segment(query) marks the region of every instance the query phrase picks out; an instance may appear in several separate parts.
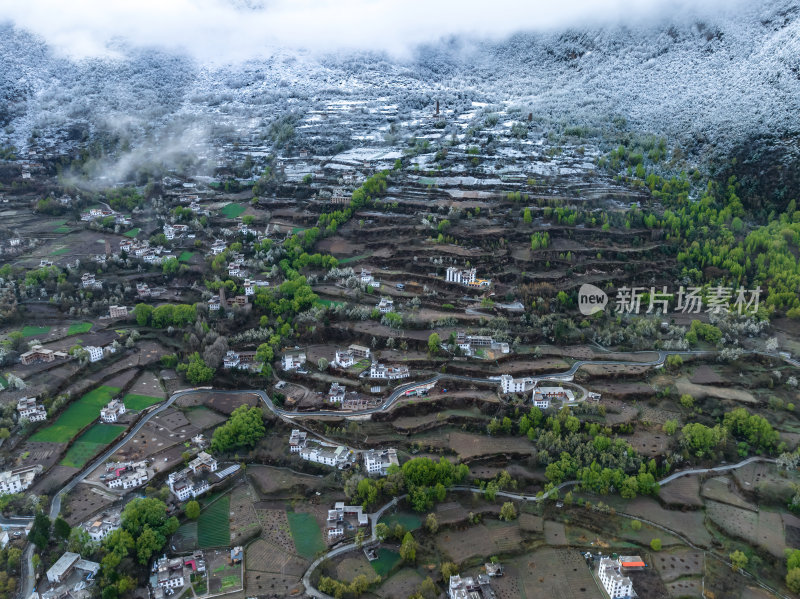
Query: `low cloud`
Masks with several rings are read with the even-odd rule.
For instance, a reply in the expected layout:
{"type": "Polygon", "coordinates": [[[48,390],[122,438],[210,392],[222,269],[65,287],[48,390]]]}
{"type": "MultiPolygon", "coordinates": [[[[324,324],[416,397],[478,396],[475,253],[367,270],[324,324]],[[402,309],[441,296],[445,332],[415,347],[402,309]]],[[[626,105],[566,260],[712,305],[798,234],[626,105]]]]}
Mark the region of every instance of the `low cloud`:
{"type": "Polygon", "coordinates": [[[544,31],[564,28],[622,23],[633,25],[707,17],[742,6],[744,0],[563,0],[496,0],[490,3],[473,0],[409,0],[402,2],[383,0],[265,0],[259,4],[246,0],[78,0],[65,3],[61,0],[0,0],[0,21],[8,21],[43,38],[58,53],[76,59],[96,57],[123,57],[128,49],[154,47],[191,56],[202,63],[227,63],[268,57],[278,48],[327,52],[342,50],[378,50],[402,57],[417,45],[459,35],[498,39],[523,31],[544,31]]]}

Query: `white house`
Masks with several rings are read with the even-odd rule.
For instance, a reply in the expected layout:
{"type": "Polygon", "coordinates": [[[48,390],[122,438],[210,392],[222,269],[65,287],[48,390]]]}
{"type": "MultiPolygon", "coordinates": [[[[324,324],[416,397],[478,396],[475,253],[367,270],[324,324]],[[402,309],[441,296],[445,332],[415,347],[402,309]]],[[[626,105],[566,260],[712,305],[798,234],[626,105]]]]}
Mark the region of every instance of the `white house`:
{"type": "Polygon", "coordinates": [[[602,558],[598,570],[598,575],[600,580],[611,599],[627,599],[633,597],[633,586],[630,578],[622,574],[620,570],[620,566],[618,562],[609,558],[602,558]]]}
{"type": "Polygon", "coordinates": [[[394,367],[386,366],[377,362],[373,362],[370,367],[370,378],[377,379],[385,379],[392,380],[406,378],[410,376],[409,370],[407,366],[398,366],[394,367]]]}
{"type": "Polygon", "coordinates": [[[283,366],[285,370],[296,370],[302,367],[306,361],[306,355],[305,351],[299,350],[293,350],[285,353],[283,357],[283,366]]]}
{"type": "Polygon", "coordinates": [[[363,453],[364,465],[365,469],[368,474],[375,474],[386,475],[388,468],[392,465],[399,465],[396,449],[391,448],[386,450],[370,450],[363,453]]]}
{"type": "Polygon", "coordinates": [[[104,354],[102,347],[92,346],[85,346],[84,348],[88,353],[90,362],[96,362],[102,359],[104,354]]]}
{"type": "Polygon", "coordinates": [[[135,488],[144,484],[152,477],[153,471],[139,465],[138,467],[125,469],[116,476],[105,481],[107,486],[113,489],[121,489],[126,490],[135,488]]]}
{"type": "Polygon", "coordinates": [[[360,282],[365,285],[369,284],[373,281],[373,277],[370,271],[365,269],[361,270],[360,278],[360,282]]]}
{"type": "Polygon", "coordinates": [[[536,407],[547,408],[552,401],[556,400],[560,400],[564,402],[574,402],[574,392],[570,389],[566,389],[562,387],[541,387],[537,384],[533,387],[532,398],[533,403],[536,407]]]}
{"type": "Polygon", "coordinates": [[[90,538],[94,541],[98,543],[105,539],[109,534],[120,527],[120,518],[119,514],[101,514],[101,516],[93,519],[81,525],[87,532],[90,538]]]}
{"type": "Polygon", "coordinates": [[[226,243],[222,240],[215,240],[210,249],[213,255],[217,255],[223,252],[226,248],[226,243]]]}
{"type": "Polygon", "coordinates": [[[523,393],[530,389],[534,384],[534,379],[530,377],[520,378],[518,379],[514,378],[510,375],[505,374],[500,376],[500,381],[502,392],[503,394],[518,393],[523,393]]]}
{"type": "Polygon", "coordinates": [[[17,409],[20,419],[24,418],[31,422],[43,421],[47,419],[47,414],[45,409],[42,405],[37,403],[37,399],[25,397],[18,400],[17,409]]]}
{"type": "Polygon", "coordinates": [[[335,357],[333,365],[343,368],[347,368],[355,364],[355,360],[354,356],[352,352],[348,350],[337,350],[335,353],[335,357]]]}
{"type": "Polygon", "coordinates": [[[238,368],[240,364],[240,358],[238,353],[230,349],[226,354],[223,361],[223,368],[228,369],[238,368]]]}
{"type": "Polygon", "coordinates": [[[376,306],[380,313],[388,313],[393,311],[393,300],[390,298],[382,297],[379,302],[376,306]]]}
{"type": "Polygon", "coordinates": [[[34,466],[28,466],[1,472],[0,473],[0,494],[9,494],[18,493],[30,487],[36,476],[42,471],[43,467],[40,463],[34,466]]]}
{"type": "Polygon", "coordinates": [[[332,403],[342,403],[345,397],[346,391],[345,387],[335,382],[331,384],[331,386],[328,395],[328,401],[332,403]]]}
{"type": "Polygon", "coordinates": [[[192,471],[195,474],[202,471],[215,472],[218,466],[216,459],[206,452],[202,451],[197,454],[196,458],[189,462],[188,466],[192,471]]]}
{"type": "Polygon", "coordinates": [[[100,415],[102,422],[111,423],[117,422],[119,417],[126,413],[126,409],[124,403],[114,398],[106,407],[101,410],[100,415]]]}
{"type": "Polygon", "coordinates": [[[84,273],[81,278],[81,284],[82,288],[102,288],[102,281],[97,281],[95,275],[91,273],[84,273]]]}
{"type": "Polygon", "coordinates": [[[299,453],[306,446],[307,440],[307,433],[298,429],[293,429],[291,432],[289,441],[290,453],[299,453]]]}
{"type": "Polygon", "coordinates": [[[355,358],[370,358],[371,351],[368,347],[354,344],[352,344],[347,348],[352,354],[355,358]]]}
{"type": "Polygon", "coordinates": [[[460,269],[456,267],[448,267],[446,271],[445,281],[449,282],[467,285],[465,284],[473,283],[476,279],[476,268],[464,269],[460,269]]]}
{"type": "Polygon", "coordinates": [[[349,456],[349,451],[345,446],[340,446],[335,449],[319,448],[304,448],[299,452],[302,459],[322,464],[341,468],[346,464],[349,456]]]}

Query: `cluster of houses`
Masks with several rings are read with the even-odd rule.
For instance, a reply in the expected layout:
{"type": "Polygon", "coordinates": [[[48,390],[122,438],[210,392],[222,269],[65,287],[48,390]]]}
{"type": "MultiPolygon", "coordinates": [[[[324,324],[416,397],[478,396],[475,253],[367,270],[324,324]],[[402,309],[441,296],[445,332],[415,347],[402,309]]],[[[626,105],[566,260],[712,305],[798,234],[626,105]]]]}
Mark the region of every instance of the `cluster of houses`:
{"type": "Polygon", "coordinates": [[[91,597],[92,593],[87,588],[93,581],[100,568],[100,564],[89,560],[83,559],[80,554],[72,552],[66,552],[46,571],[46,577],[51,589],[36,595],[42,599],[60,599],[64,597],[69,597],[73,599],[82,599],[91,597]]]}
{"type": "Polygon", "coordinates": [[[410,375],[408,367],[404,365],[396,366],[389,366],[376,362],[372,362],[369,373],[369,377],[372,379],[379,379],[394,380],[408,378],[410,375]]]}
{"type": "MultiPolygon", "coordinates": [[[[344,446],[330,447],[319,445],[311,448],[308,444],[308,433],[293,428],[290,435],[289,444],[290,453],[298,454],[302,459],[342,469],[349,466],[356,462],[357,456],[353,451],[344,446]]],[[[390,448],[382,450],[370,450],[361,453],[365,470],[368,474],[385,475],[391,465],[399,465],[396,449],[390,448]]]]}
{"type": "Polygon", "coordinates": [[[477,278],[477,269],[473,267],[473,268],[462,269],[455,267],[447,267],[445,275],[445,282],[454,283],[470,287],[480,288],[481,287],[488,287],[492,284],[490,280],[477,278]]]}
{"type": "Polygon", "coordinates": [[[113,399],[100,411],[100,420],[105,423],[116,423],[120,417],[126,413],[126,409],[124,403],[117,399],[113,399]]]}
{"type": "Polygon", "coordinates": [[[639,556],[620,556],[616,559],[602,557],[600,558],[597,572],[599,580],[611,599],[629,599],[636,597],[630,577],[625,575],[626,572],[642,570],[647,566],[639,556]]]}
{"type": "Polygon", "coordinates": [[[376,307],[381,314],[385,314],[394,311],[394,303],[392,299],[386,297],[382,297],[376,306],[376,307]]]}
{"type": "MultiPolygon", "coordinates": [[[[548,409],[555,400],[565,405],[569,405],[575,402],[574,390],[560,386],[540,386],[540,381],[531,377],[515,378],[507,374],[498,377],[502,394],[523,393],[531,392],[531,401],[534,406],[541,409],[548,409]]],[[[588,391],[586,399],[592,401],[600,401],[601,394],[588,391]]]]}
{"type": "MultiPolygon", "coordinates": [[[[81,220],[85,222],[91,222],[109,217],[114,217],[114,223],[123,226],[129,226],[133,224],[131,218],[111,210],[98,208],[93,208],[81,214],[81,220]]],[[[67,206],[70,202],[66,202],[67,206]]]]}
{"type": "Polygon", "coordinates": [[[345,505],[344,502],[336,502],[333,510],[328,510],[328,514],[326,528],[326,535],[328,543],[333,543],[343,538],[345,534],[346,529],[353,529],[369,525],[369,515],[364,513],[362,505],[345,505]]]}
{"type": "Polygon", "coordinates": [[[137,295],[141,298],[156,297],[166,291],[162,288],[150,288],[147,283],[137,283],[136,287],[137,295]]]}
{"type": "Polygon", "coordinates": [[[449,599],[495,599],[496,595],[491,586],[489,571],[494,572],[496,576],[502,574],[502,569],[491,568],[487,567],[487,574],[480,574],[476,577],[467,576],[453,575],[449,578],[448,595],[449,599]]]}
{"type": "Polygon", "coordinates": [[[189,582],[193,573],[206,573],[206,564],[204,554],[200,551],[196,551],[190,556],[170,558],[164,555],[154,563],[150,579],[150,583],[153,599],[159,599],[174,595],[189,582]]]}
{"type": "Polygon", "coordinates": [[[381,283],[374,278],[370,271],[366,269],[362,269],[360,275],[360,280],[361,284],[369,286],[375,288],[380,288],[381,283]]]}
{"type": "Polygon", "coordinates": [[[221,307],[228,309],[235,307],[246,308],[249,306],[247,295],[237,295],[231,298],[227,297],[225,288],[224,286],[219,289],[218,295],[210,297],[207,304],[210,311],[219,311],[221,307]]]}
{"type": "Polygon", "coordinates": [[[30,350],[21,354],[20,359],[21,364],[28,365],[39,362],[48,363],[55,361],[56,358],[62,359],[66,359],[70,356],[66,352],[44,348],[42,345],[34,345],[30,350]]]}
{"type": "Polygon", "coordinates": [[[334,360],[331,364],[335,367],[344,368],[348,368],[356,364],[358,360],[365,358],[370,358],[371,352],[369,348],[367,347],[355,344],[351,344],[346,350],[336,350],[334,360]]]}
{"type": "Polygon", "coordinates": [[[154,471],[150,468],[147,460],[132,462],[111,462],[106,464],[106,469],[105,474],[101,475],[100,479],[111,489],[129,490],[145,484],[154,476],[154,471]]]}
{"type": "Polygon", "coordinates": [[[97,543],[101,542],[115,530],[121,527],[121,518],[119,512],[104,512],[84,523],[81,526],[87,533],[91,540],[97,543]]]}
{"type": "Polygon", "coordinates": [[[195,498],[206,492],[211,488],[207,477],[207,473],[217,472],[218,466],[216,459],[205,451],[201,451],[194,459],[190,461],[187,468],[170,474],[167,480],[167,485],[178,500],[185,501],[191,498],[195,498]]]}
{"type": "Polygon", "coordinates": [[[81,277],[81,287],[84,289],[102,289],[103,285],[102,281],[97,280],[95,274],[91,273],[84,273],[81,277]]]}
{"type": "Polygon", "coordinates": [[[223,360],[223,366],[225,369],[248,370],[258,370],[262,366],[255,360],[256,352],[254,351],[239,351],[229,350],[226,354],[223,360]]]}
{"type": "Polygon", "coordinates": [[[174,256],[168,252],[163,246],[151,246],[148,240],[144,240],[130,239],[126,238],[119,242],[120,250],[125,252],[131,256],[142,259],[145,263],[156,264],[160,264],[166,259],[174,256]]]}

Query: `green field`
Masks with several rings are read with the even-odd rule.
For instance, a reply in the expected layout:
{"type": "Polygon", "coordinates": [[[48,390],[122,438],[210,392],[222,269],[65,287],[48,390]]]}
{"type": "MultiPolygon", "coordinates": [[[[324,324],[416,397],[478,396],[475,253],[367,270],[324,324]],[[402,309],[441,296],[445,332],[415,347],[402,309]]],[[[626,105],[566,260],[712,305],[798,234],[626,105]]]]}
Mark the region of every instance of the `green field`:
{"type": "Polygon", "coordinates": [[[51,255],[56,255],[56,256],[65,254],[69,251],[69,247],[62,247],[60,248],[55,250],[51,252],[51,255]]]}
{"type": "Polygon", "coordinates": [[[183,251],[180,255],[178,259],[181,262],[189,262],[194,255],[194,252],[187,251],[183,251]]]}
{"type": "Polygon", "coordinates": [[[399,523],[408,531],[411,531],[421,527],[422,523],[421,519],[417,516],[410,513],[399,512],[397,513],[393,513],[380,520],[392,529],[399,523]]]}
{"type": "Polygon", "coordinates": [[[222,582],[221,589],[224,590],[237,587],[241,584],[241,579],[239,575],[231,575],[223,577],[222,582]]]}
{"type": "Polygon", "coordinates": [[[60,465],[77,468],[81,468],[103,449],[118,437],[127,428],[123,425],[97,424],[89,429],[74,442],[61,462],[60,465]]]}
{"type": "Polygon", "coordinates": [[[8,387],[8,382],[6,378],[1,374],[0,375],[0,388],[4,389],[8,387]]]}
{"type": "Polygon", "coordinates": [[[337,301],[326,299],[318,299],[316,303],[327,307],[338,306],[342,306],[346,303],[344,302],[337,301]]]}
{"type": "Polygon", "coordinates": [[[131,238],[134,238],[140,233],[141,229],[139,228],[135,228],[131,230],[125,233],[124,232],[124,236],[131,238]]]}
{"type": "Polygon", "coordinates": [[[77,323],[73,323],[68,329],[67,334],[70,335],[85,333],[89,332],[93,325],[87,322],[79,322],[77,323]]]}
{"type": "Polygon", "coordinates": [[[71,228],[67,226],[63,225],[54,229],[55,234],[56,233],[63,234],[69,233],[71,230],[71,228]]]}
{"type": "Polygon", "coordinates": [[[338,264],[344,264],[361,260],[371,256],[372,254],[371,252],[360,255],[344,258],[338,259],[338,264]]]}
{"type": "Polygon", "coordinates": [[[163,401],[163,398],[134,394],[128,394],[123,397],[123,402],[127,410],[139,411],[145,409],[150,406],[163,401]]]}
{"type": "Polygon", "coordinates": [[[385,548],[380,548],[377,553],[378,555],[378,559],[370,562],[376,573],[383,578],[393,569],[395,565],[401,561],[401,557],[398,553],[385,548]]]}
{"type": "Polygon", "coordinates": [[[287,515],[289,522],[291,532],[298,554],[307,559],[313,559],[318,553],[326,548],[322,538],[322,532],[317,522],[311,514],[299,512],[293,512],[289,511],[287,515]]]}
{"type": "Polygon", "coordinates": [[[227,495],[220,498],[202,511],[198,519],[198,527],[197,538],[199,547],[204,548],[219,547],[223,546],[228,547],[230,543],[230,526],[229,521],[230,499],[227,495]]]}
{"type": "Polygon", "coordinates": [[[31,337],[44,335],[48,333],[52,328],[48,326],[39,327],[33,326],[26,326],[20,331],[24,337],[31,337]]]}
{"type": "Polygon", "coordinates": [[[239,216],[246,210],[246,206],[236,203],[229,203],[220,210],[221,213],[228,218],[235,218],[239,216]]]}
{"type": "Polygon", "coordinates": [[[67,408],[57,419],[53,424],[41,430],[31,437],[30,441],[39,442],[65,443],[69,441],[84,427],[99,417],[100,410],[121,390],[117,387],[107,386],[101,386],[87,393],[78,400],[70,404],[67,408]]]}
{"type": "Polygon", "coordinates": [[[195,550],[197,547],[197,533],[198,525],[197,521],[190,521],[181,525],[172,537],[170,544],[175,546],[177,551],[182,552],[195,550]]]}
{"type": "Polygon", "coordinates": [[[291,232],[293,233],[291,234],[296,234],[298,233],[307,230],[303,227],[294,227],[291,232]]]}

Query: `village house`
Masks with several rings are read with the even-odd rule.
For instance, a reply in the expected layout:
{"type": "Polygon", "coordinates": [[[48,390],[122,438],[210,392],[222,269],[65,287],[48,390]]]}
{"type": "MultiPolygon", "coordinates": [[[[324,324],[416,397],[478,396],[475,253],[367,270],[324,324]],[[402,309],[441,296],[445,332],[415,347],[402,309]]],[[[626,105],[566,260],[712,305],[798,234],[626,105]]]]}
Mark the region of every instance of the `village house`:
{"type": "Polygon", "coordinates": [[[119,489],[128,490],[145,484],[153,477],[154,473],[152,469],[147,469],[144,462],[138,462],[128,466],[120,467],[115,469],[109,477],[105,479],[106,485],[112,489],[119,489]]]}
{"type": "Polygon", "coordinates": [[[0,494],[11,494],[18,493],[25,490],[31,486],[35,478],[43,469],[41,463],[33,466],[26,466],[2,472],[0,472],[0,494]]]}
{"type": "Polygon", "coordinates": [[[633,597],[633,586],[630,578],[622,574],[620,568],[620,564],[616,561],[609,558],[601,558],[597,573],[601,583],[611,599],[628,599],[633,597]]]}
{"type": "Polygon", "coordinates": [[[100,564],[92,561],[82,559],[79,553],[65,552],[53,565],[47,572],[47,580],[52,583],[60,583],[67,579],[74,570],[80,570],[91,574],[96,575],[100,568],[100,564]]]}
{"type": "Polygon", "coordinates": [[[193,460],[189,462],[188,466],[195,475],[201,472],[214,472],[217,470],[218,466],[216,459],[206,452],[201,450],[193,460]]]}
{"type": "Polygon", "coordinates": [[[363,453],[364,466],[367,474],[375,474],[386,475],[389,467],[393,465],[399,466],[396,449],[390,448],[385,450],[370,450],[363,453]]]}
{"type": "Polygon", "coordinates": [[[242,277],[244,272],[239,264],[233,263],[228,265],[228,275],[231,277],[242,277]]]}
{"type": "Polygon", "coordinates": [[[88,352],[89,362],[96,362],[102,359],[104,355],[104,351],[102,347],[92,346],[85,346],[84,349],[88,352]]]}
{"type": "Polygon", "coordinates": [[[352,352],[348,350],[336,350],[335,355],[333,366],[343,368],[349,368],[355,364],[355,360],[354,356],[352,352]]]}
{"type": "Polygon", "coordinates": [[[81,284],[82,288],[87,289],[98,289],[102,288],[102,281],[97,281],[95,275],[92,273],[84,273],[81,278],[81,284]]]}
{"type": "Polygon", "coordinates": [[[346,393],[346,388],[343,386],[333,381],[329,390],[328,395],[327,401],[331,403],[343,403],[346,393]]]}
{"type": "Polygon", "coordinates": [[[37,398],[24,397],[18,400],[17,407],[18,415],[20,419],[25,419],[31,422],[36,422],[45,421],[47,418],[47,413],[43,405],[37,403],[37,398]]]}
{"type": "Polygon", "coordinates": [[[539,387],[538,382],[533,386],[532,399],[533,405],[541,409],[546,409],[553,400],[560,400],[564,402],[575,402],[574,393],[571,389],[566,389],[562,387],[539,387]]]}
{"type": "Polygon", "coordinates": [[[227,246],[224,240],[215,240],[210,248],[213,255],[217,255],[221,253],[225,250],[227,246]]]}
{"type": "Polygon", "coordinates": [[[369,515],[364,513],[362,505],[345,505],[344,502],[336,502],[333,509],[328,511],[326,530],[328,542],[331,543],[344,536],[346,521],[351,521],[358,527],[369,526],[369,515]]]}
{"type": "Polygon", "coordinates": [[[206,479],[191,477],[191,469],[187,468],[177,472],[170,473],[167,480],[167,485],[178,500],[185,501],[188,499],[197,497],[208,491],[211,487],[206,479]]]}
{"type": "Polygon", "coordinates": [[[127,317],[128,313],[128,310],[126,306],[121,306],[113,305],[109,307],[109,318],[116,318],[127,317]]]}
{"type": "Polygon", "coordinates": [[[142,298],[151,296],[151,291],[149,287],[146,283],[137,283],[136,288],[138,296],[142,298]]]}
{"type": "Polygon", "coordinates": [[[375,362],[373,362],[370,367],[370,378],[377,379],[384,379],[393,380],[407,378],[410,376],[409,370],[407,366],[388,366],[375,362]]]}
{"type": "Polygon", "coordinates": [[[390,298],[382,297],[379,302],[376,306],[380,313],[385,314],[393,311],[394,307],[394,301],[390,298]]]}
{"type": "Polygon", "coordinates": [[[501,389],[503,394],[518,393],[522,393],[526,392],[533,387],[535,383],[534,379],[530,377],[518,378],[513,378],[511,375],[505,374],[500,376],[500,381],[501,389]]]}
{"type": "Polygon", "coordinates": [[[47,363],[52,362],[57,358],[65,359],[69,357],[68,354],[62,351],[56,351],[45,348],[41,345],[34,345],[29,351],[25,352],[20,355],[20,362],[24,365],[29,365],[38,362],[42,362],[47,363]]]}
{"type": "Polygon", "coordinates": [[[311,448],[307,447],[302,449],[299,453],[302,459],[309,461],[339,468],[343,468],[348,464],[348,460],[350,456],[350,452],[345,446],[340,446],[335,449],[325,448],[311,448]]]}
{"type": "Polygon", "coordinates": [[[354,357],[359,359],[364,358],[369,358],[370,356],[371,350],[367,347],[355,344],[351,344],[348,349],[354,357]]]}
{"type": "Polygon", "coordinates": [[[270,286],[269,281],[265,281],[250,279],[245,279],[243,286],[244,287],[245,295],[248,296],[254,295],[257,287],[266,287],[270,286]]]}
{"type": "Polygon", "coordinates": [[[288,371],[300,369],[306,362],[306,354],[304,350],[298,350],[285,351],[283,358],[283,368],[288,371]]]}
{"type": "Polygon", "coordinates": [[[107,513],[103,513],[98,517],[92,519],[81,526],[87,532],[89,536],[94,542],[99,543],[103,541],[109,534],[120,527],[120,513],[111,514],[107,513]]]}
{"type": "Polygon", "coordinates": [[[477,576],[477,580],[473,577],[463,577],[459,575],[452,575],[449,580],[448,595],[449,599],[495,599],[495,594],[490,584],[490,580],[488,576],[481,574],[477,576]]]}
{"type": "Polygon", "coordinates": [[[185,561],[183,557],[169,558],[165,555],[157,561],[153,568],[154,573],[151,579],[151,583],[154,593],[160,590],[163,597],[163,592],[170,588],[174,594],[174,590],[183,587],[191,573],[191,569],[185,567],[185,561]]]}
{"type": "Polygon", "coordinates": [[[240,359],[238,353],[230,349],[226,354],[223,360],[223,368],[228,369],[238,368],[240,364],[240,359]]]}
{"type": "Polygon", "coordinates": [[[289,442],[290,453],[299,453],[302,449],[306,447],[307,439],[307,433],[298,429],[293,429],[291,432],[289,442]]]}
{"type": "Polygon", "coordinates": [[[208,307],[209,311],[219,311],[221,303],[219,296],[214,296],[208,299],[208,307]]]}
{"type": "Polygon", "coordinates": [[[39,267],[42,268],[48,267],[52,267],[53,265],[53,261],[45,259],[40,259],[39,267]]]}
{"type": "Polygon", "coordinates": [[[108,403],[106,407],[101,410],[100,415],[101,420],[106,423],[115,423],[120,417],[126,413],[126,409],[124,403],[117,399],[113,399],[108,403]]]}

